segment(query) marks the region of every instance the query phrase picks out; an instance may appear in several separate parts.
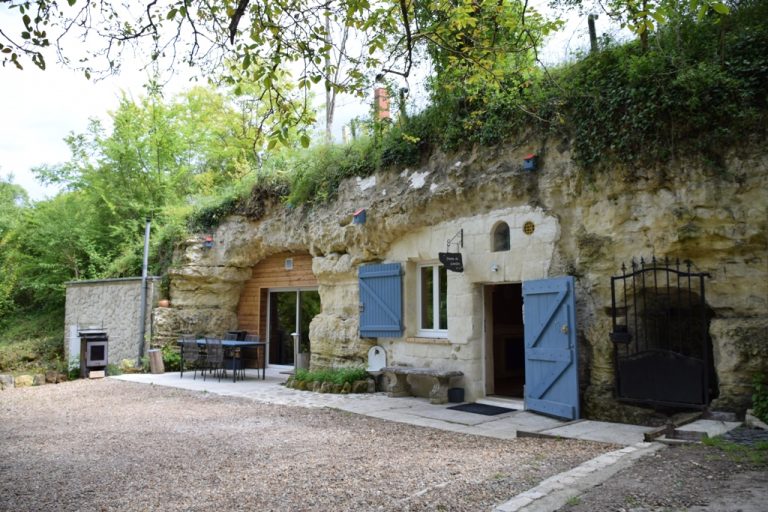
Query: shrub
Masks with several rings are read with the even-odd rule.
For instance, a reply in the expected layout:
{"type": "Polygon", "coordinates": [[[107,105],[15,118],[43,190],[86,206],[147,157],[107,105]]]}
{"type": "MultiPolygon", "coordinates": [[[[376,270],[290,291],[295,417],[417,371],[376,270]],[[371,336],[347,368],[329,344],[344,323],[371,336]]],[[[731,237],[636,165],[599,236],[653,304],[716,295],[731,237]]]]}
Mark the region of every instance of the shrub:
{"type": "Polygon", "coordinates": [[[366,379],[369,374],[361,367],[350,367],[346,368],[309,370],[303,369],[297,369],[294,376],[295,381],[310,383],[317,382],[329,382],[340,385],[366,379]]]}
{"type": "Polygon", "coordinates": [[[181,362],[181,355],[179,351],[175,348],[173,344],[165,344],[161,349],[162,355],[165,371],[179,371],[181,362]]]}
{"type": "Polygon", "coordinates": [[[763,373],[758,373],[753,380],[754,391],[752,396],[753,406],[753,413],[762,421],[768,423],[768,381],[763,373]]]}

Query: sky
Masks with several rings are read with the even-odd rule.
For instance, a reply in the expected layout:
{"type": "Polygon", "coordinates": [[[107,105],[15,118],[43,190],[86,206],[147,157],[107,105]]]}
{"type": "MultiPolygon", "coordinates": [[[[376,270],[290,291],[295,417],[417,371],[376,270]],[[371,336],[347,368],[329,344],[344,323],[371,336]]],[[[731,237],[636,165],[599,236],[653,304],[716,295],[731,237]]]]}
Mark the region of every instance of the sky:
{"type": "MultiPolygon", "coordinates": [[[[40,165],[63,163],[71,156],[63,139],[71,132],[80,133],[86,130],[90,118],[99,118],[108,126],[109,112],[116,109],[122,91],[137,98],[143,94],[143,84],[147,82],[148,72],[141,70],[139,61],[123,61],[121,75],[109,77],[99,81],[87,80],[82,73],[68,69],[55,62],[53,55],[47,55],[48,69],[43,72],[29,62],[21,72],[10,66],[0,67],[0,176],[6,178],[11,174],[14,183],[22,185],[35,201],[55,196],[59,189],[44,186],[36,181],[31,169],[40,165]]],[[[546,45],[541,54],[545,63],[552,64],[566,59],[573,50],[586,47],[586,16],[571,17],[566,27],[546,45]]],[[[341,98],[336,114],[335,132],[340,133],[340,127],[353,117],[368,114],[368,104],[352,98],[341,98]]],[[[164,91],[173,94],[191,86],[188,76],[178,76],[170,80],[164,91]]],[[[8,9],[0,8],[0,27],[8,27],[9,16],[8,9]]],[[[598,20],[598,33],[601,28],[598,20]]]]}

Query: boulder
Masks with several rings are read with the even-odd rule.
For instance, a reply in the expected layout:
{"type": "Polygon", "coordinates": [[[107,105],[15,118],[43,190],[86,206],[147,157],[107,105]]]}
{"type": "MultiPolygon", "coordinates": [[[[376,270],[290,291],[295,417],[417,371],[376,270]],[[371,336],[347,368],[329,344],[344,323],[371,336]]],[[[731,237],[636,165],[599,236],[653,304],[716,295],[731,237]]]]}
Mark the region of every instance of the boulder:
{"type": "Polygon", "coordinates": [[[333,386],[334,386],[332,382],[323,382],[319,390],[322,393],[332,393],[333,391],[333,386]]]}

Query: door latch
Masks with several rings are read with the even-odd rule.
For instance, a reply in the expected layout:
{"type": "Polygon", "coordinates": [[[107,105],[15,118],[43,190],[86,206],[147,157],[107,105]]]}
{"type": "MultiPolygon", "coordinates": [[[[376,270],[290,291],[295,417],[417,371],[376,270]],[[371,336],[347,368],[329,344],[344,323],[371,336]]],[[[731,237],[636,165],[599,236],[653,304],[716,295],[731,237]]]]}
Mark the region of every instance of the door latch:
{"type": "Polygon", "coordinates": [[[567,335],[569,333],[569,329],[567,324],[564,324],[560,329],[562,333],[567,335]]]}
{"type": "Polygon", "coordinates": [[[358,308],[359,308],[359,312],[362,313],[364,312],[365,307],[364,303],[360,302],[358,308]]]}

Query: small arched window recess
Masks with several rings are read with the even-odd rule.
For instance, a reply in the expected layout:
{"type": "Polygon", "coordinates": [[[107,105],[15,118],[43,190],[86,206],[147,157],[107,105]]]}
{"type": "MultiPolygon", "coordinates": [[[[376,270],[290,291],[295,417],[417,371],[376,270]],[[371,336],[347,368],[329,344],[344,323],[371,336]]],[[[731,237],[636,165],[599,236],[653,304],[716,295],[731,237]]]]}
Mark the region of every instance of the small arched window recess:
{"type": "Polygon", "coordinates": [[[510,228],[506,222],[499,222],[494,228],[492,234],[492,252],[506,251],[510,250],[510,228]]]}

